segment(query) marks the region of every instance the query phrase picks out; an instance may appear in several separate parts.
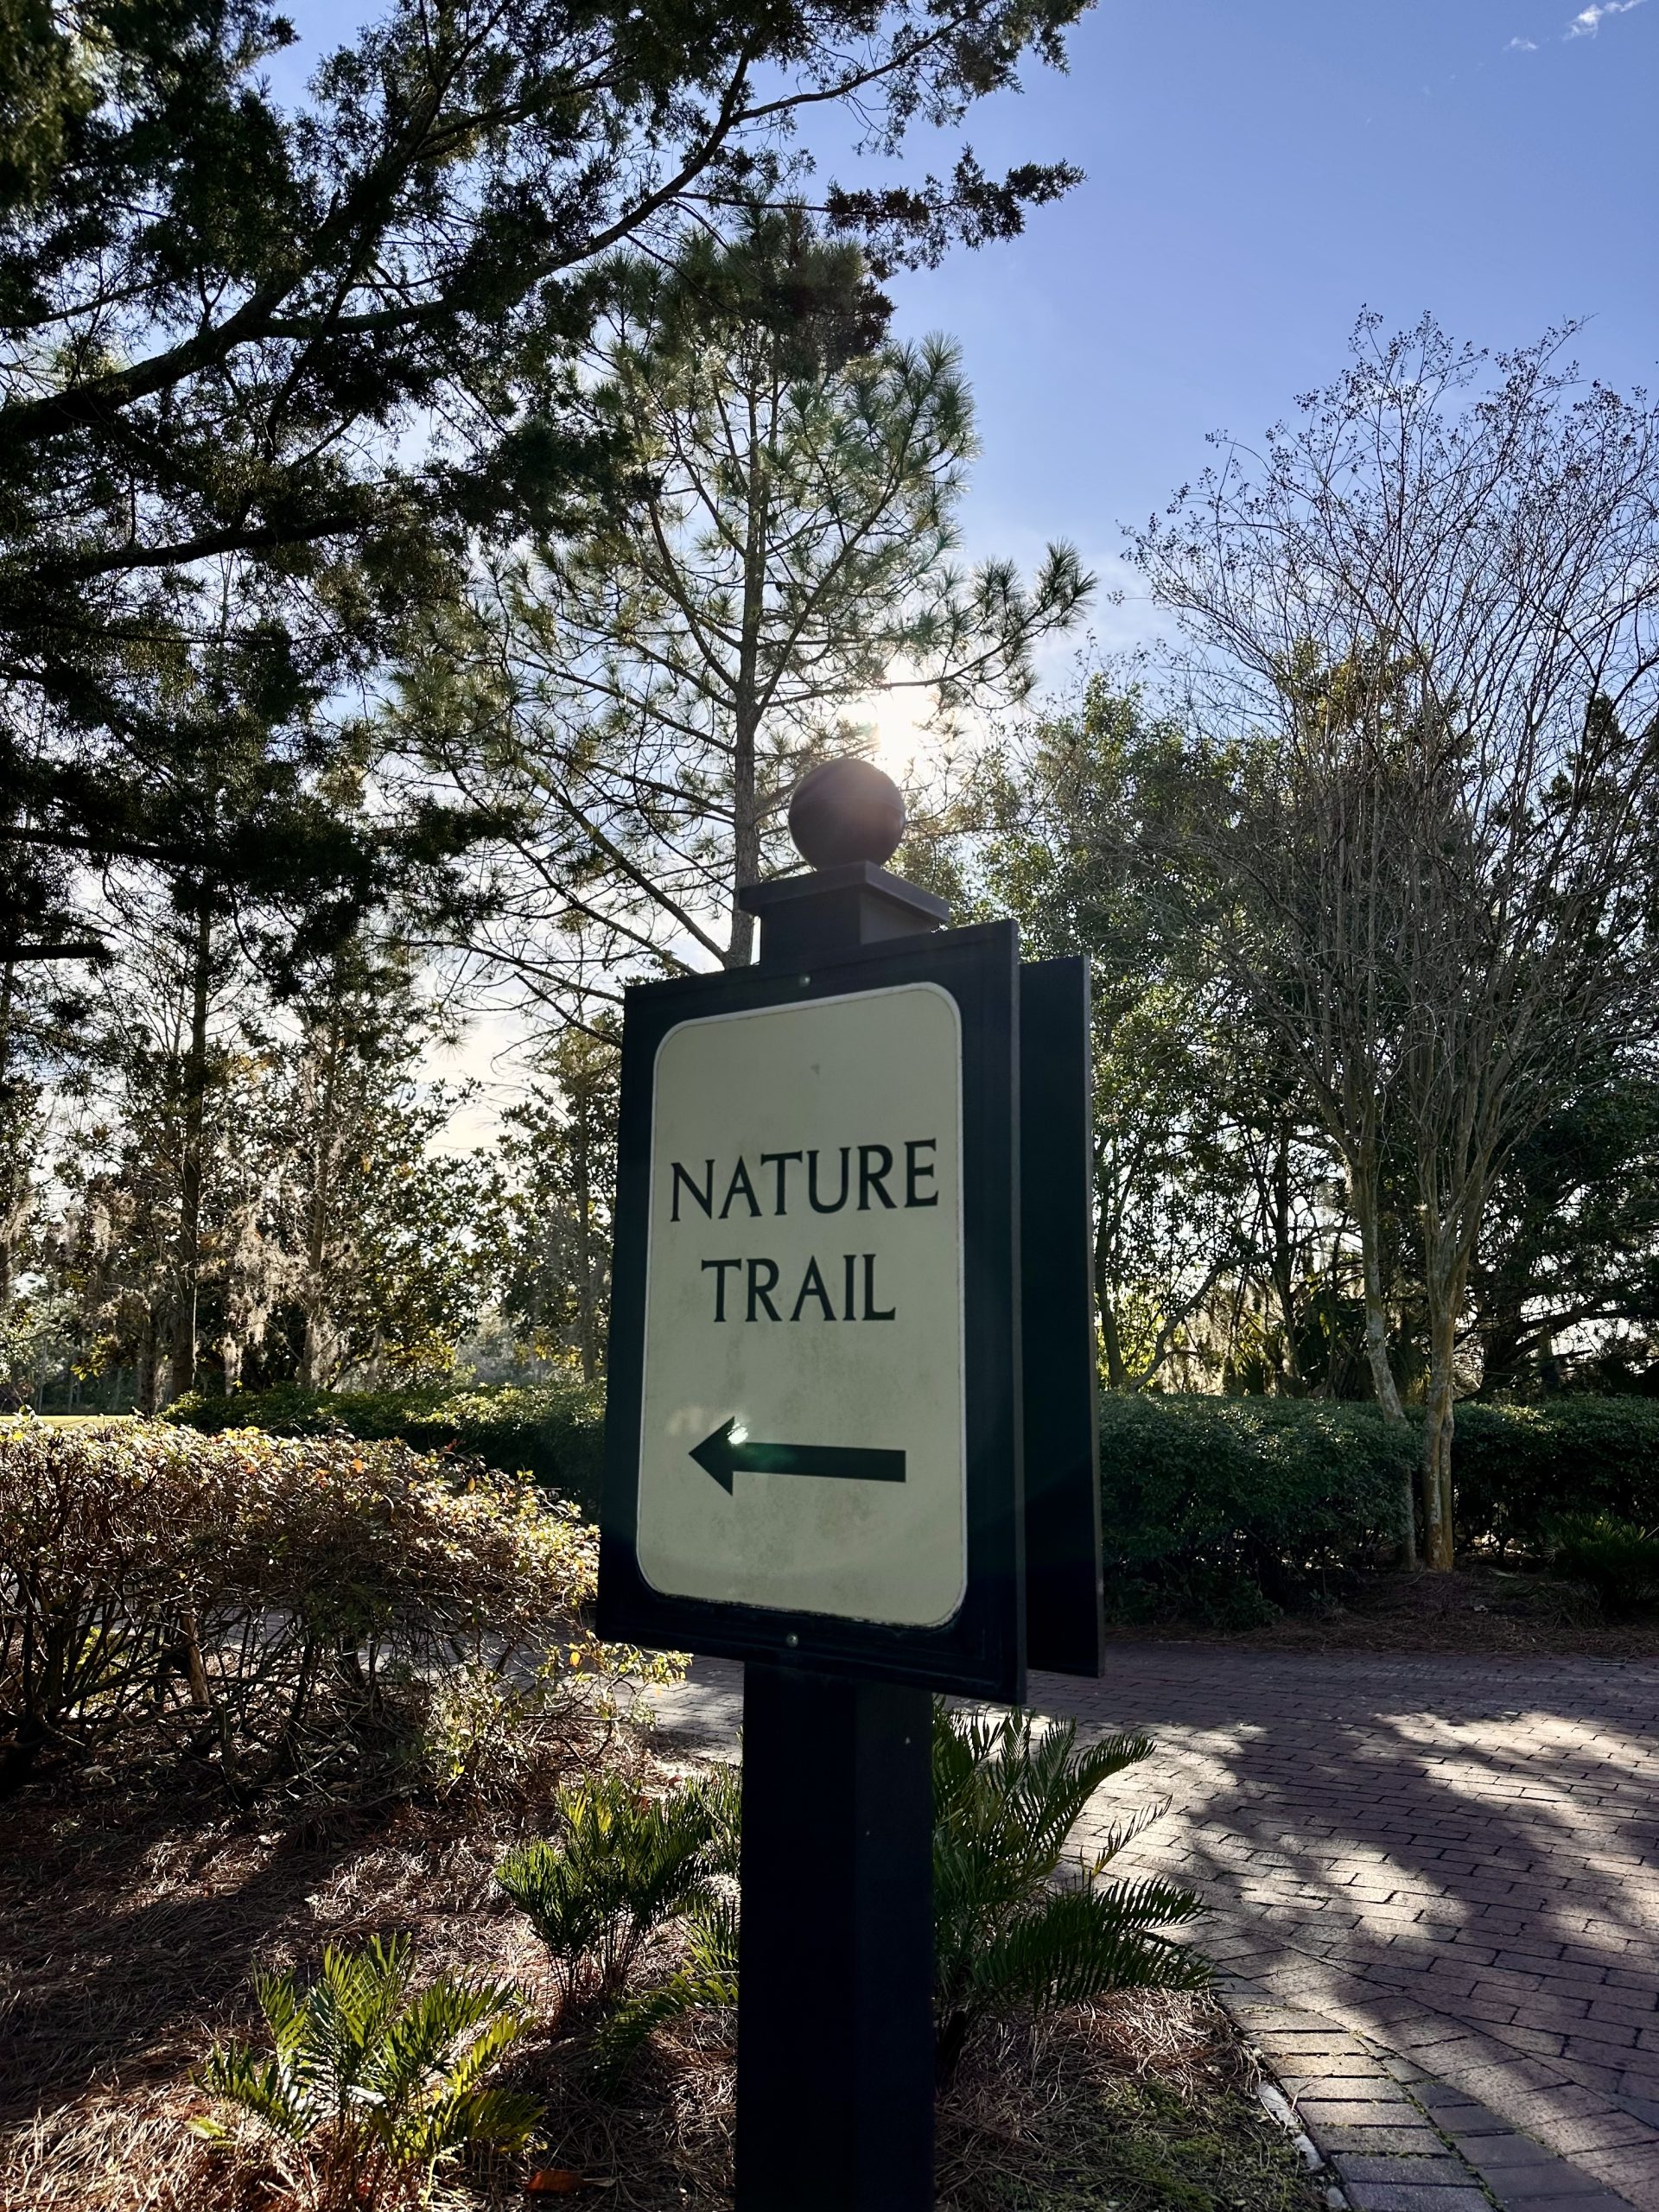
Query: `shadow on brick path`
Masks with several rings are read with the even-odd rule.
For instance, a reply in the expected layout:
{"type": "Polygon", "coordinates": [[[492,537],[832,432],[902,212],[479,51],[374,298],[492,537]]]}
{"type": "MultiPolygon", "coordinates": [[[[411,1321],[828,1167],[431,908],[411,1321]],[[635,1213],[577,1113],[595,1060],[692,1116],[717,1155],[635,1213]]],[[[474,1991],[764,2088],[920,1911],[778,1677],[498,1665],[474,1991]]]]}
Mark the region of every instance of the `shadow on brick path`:
{"type": "MultiPolygon", "coordinates": [[[[1174,1874],[1204,1893],[1213,1909],[1194,1939],[1260,1999],[1318,2016],[1416,2069],[1431,2088],[1518,2131],[1572,2170],[1573,2198],[1607,2190],[1643,2212],[1659,2212],[1659,1670],[1652,1662],[1474,1658],[1463,1655],[1257,1653],[1222,1644],[1115,1645],[1099,1684],[1034,1675],[1030,1701],[1039,1713],[1075,1717],[1087,1732],[1142,1728],[1157,1740],[1157,1755],[1132,1775],[1135,1795],[1170,1805],[1119,1863],[1174,1874]]],[[[734,1738],[739,1669],[699,1661],[690,1684],[662,1695],[663,1722],[714,1745],[734,1738]]],[[[1554,2212],[1565,2196],[1537,2180],[1492,2196],[1532,2212],[1554,2212]]],[[[1128,1800],[1120,1787],[1084,1814],[1077,1840],[1121,1816],[1128,1800]]]]}

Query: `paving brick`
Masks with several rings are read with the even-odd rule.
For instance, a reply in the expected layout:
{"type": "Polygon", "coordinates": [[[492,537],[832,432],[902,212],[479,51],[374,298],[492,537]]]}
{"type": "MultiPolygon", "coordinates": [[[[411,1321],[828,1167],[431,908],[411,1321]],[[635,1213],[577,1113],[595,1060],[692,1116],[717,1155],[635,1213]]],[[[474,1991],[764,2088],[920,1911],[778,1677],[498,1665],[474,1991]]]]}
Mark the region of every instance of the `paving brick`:
{"type": "Polygon", "coordinates": [[[1462,2160],[1442,2150],[1438,2155],[1377,2157],[1359,2153],[1344,2154],[1332,2163],[1344,2187],[1369,2182],[1399,2182],[1437,2187],[1467,2187],[1468,2171],[1462,2160]]]}
{"type": "Polygon", "coordinates": [[[1322,2126],[1413,2125],[1418,2117],[1415,2107],[1402,2094],[1394,2098],[1371,2097],[1341,2098],[1323,2094],[1297,2099],[1297,2110],[1316,2135],[1322,2126]]]}
{"type": "Polygon", "coordinates": [[[1443,2147],[1440,2138],[1427,2126],[1369,2127],[1341,2127],[1323,2126],[1315,2133],[1315,2140],[1326,2156],[1339,2158],[1343,2153],[1354,2152],[1373,2155],[1387,2153],[1411,2156],[1432,2155],[1443,2147]]]}
{"type": "MultiPolygon", "coordinates": [[[[1630,2201],[1598,2189],[1588,2195],[1569,2190],[1524,2200],[1524,2212],[1629,2212],[1630,2201]]],[[[1522,2212],[1518,2202],[1516,2212],[1522,2212]]]]}
{"type": "MultiPolygon", "coordinates": [[[[1169,1808],[1122,1853],[1115,1872],[1162,1874],[1198,1888],[1213,1909],[1192,1940],[1255,1988],[1262,2008],[1245,2022],[1269,2064],[1298,2087],[1301,2109],[1343,2104],[1351,2115],[1313,2130],[1330,2157],[1418,2164],[1416,2180],[1356,2170],[1355,2187],[1414,2187],[1442,2201],[1466,2185],[1434,2131],[1396,2099],[1399,2083],[1357,2070],[1355,2031],[1427,2071],[1412,2088],[1463,2147],[1527,2177],[1526,2212],[1659,2212],[1659,1663],[1575,1658],[1275,1653],[1221,1644],[1114,1645],[1099,1683],[1033,1675],[1029,1696],[1037,1711],[1076,1719],[1084,1736],[1135,1726],[1154,1738],[1154,1756],[1087,1813],[1077,1838],[1102,1835],[1131,1802],[1169,1808]],[[1314,2014],[1307,2027],[1269,2032],[1274,2006],[1314,2014]],[[1567,2164],[1554,2169],[1513,2148],[1530,2136],[1567,2164]],[[1359,2126],[1351,2113],[1368,2106],[1388,2117],[1359,2126]]],[[[737,1669],[700,1661],[684,1688],[655,1693],[664,1728],[685,1726],[702,1745],[731,1745],[740,1713],[737,1669]]]]}
{"type": "Polygon", "coordinates": [[[1574,2200],[1582,2207],[1601,2202],[1608,2192],[1592,2175],[1577,2171],[1563,2160],[1551,2159],[1543,2166],[1493,2164],[1483,2160],[1477,2166],[1479,2176],[1507,2212],[1537,2212],[1541,2204],[1556,2204],[1566,2199],[1574,2200]]]}

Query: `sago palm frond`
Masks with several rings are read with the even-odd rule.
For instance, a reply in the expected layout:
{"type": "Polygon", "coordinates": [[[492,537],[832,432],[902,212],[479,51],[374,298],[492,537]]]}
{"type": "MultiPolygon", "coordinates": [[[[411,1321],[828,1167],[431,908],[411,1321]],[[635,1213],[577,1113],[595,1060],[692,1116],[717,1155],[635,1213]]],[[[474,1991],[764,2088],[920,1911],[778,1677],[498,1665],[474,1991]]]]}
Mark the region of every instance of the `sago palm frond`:
{"type": "MultiPolygon", "coordinates": [[[[198,2083],[209,2096],[255,2119],[273,2134],[291,2144],[302,2144],[319,2116],[281,2058],[261,2059],[245,2046],[226,2049],[216,2045],[201,2069],[198,2083]]],[[[230,2131],[224,2120],[213,2113],[192,2120],[192,2129],[209,2140],[223,2140],[230,2131]]]]}
{"type": "Polygon", "coordinates": [[[736,1866],[736,1778],[723,1775],[692,1783],[655,1800],[618,1777],[588,1784],[567,1794],[561,1802],[561,1837],[522,1847],[503,1859],[496,1876],[505,1892],[529,1916],[570,1991],[588,1974],[604,1998],[617,1997],[648,1942],[668,1921],[696,1907],[709,1896],[712,1878],[736,1866]]]}
{"type": "Polygon", "coordinates": [[[394,2103],[415,2093],[432,2076],[441,2075],[453,2086],[467,2085],[521,2032],[518,1993],[505,1984],[461,1984],[447,1979],[433,1982],[409,2000],[398,2014],[382,2025],[363,2077],[366,2084],[394,2103]]]}
{"type": "Polygon", "coordinates": [[[708,2007],[734,2006],[738,1999],[739,1914],[734,1900],[715,1897],[697,1906],[686,1918],[687,1965],[661,1984],[620,2005],[604,2023],[594,2040],[595,2070],[602,2088],[613,2088],[653,2030],[694,2011],[708,2007]]]}
{"type": "Polygon", "coordinates": [[[1113,1857],[1154,1813],[1144,1811],[1113,1826],[1095,1852],[1077,1857],[1068,1880],[1060,1871],[1069,1834],[1096,1789],[1152,1750],[1146,1738],[1122,1735],[1079,1749],[1069,1722],[1037,1733],[1030,1715],[1016,1713],[1000,1719],[954,1714],[936,1706],[933,1743],[936,2034],[939,2079],[950,2081],[975,2024],[988,2015],[1015,2009],[1040,2012],[1128,1987],[1198,1987],[1207,1979],[1207,1964],[1162,1933],[1193,1918],[1203,1908],[1192,1894],[1154,1878],[1102,1886],[1101,1875],[1113,1857]]]}
{"type": "MultiPolygon", "coordinates": [[[[541,2107],[534,2099],[482,2085],[482,2077],[522,2032],[524,2015],[518,1993],[505,1984],[467,1984],[445,1974],[412,1993],[414,1951],[409,1937],[375,1938],[359,1950],[329,1946],[317,1981],[306,1987],[295,1974],[261,1976],[255,1987],[276,2051],[266,2056],[245,2045],[214,2049],[199,2079],[207,2094],[296,2147],[315,2173],[332,2169],[386,2174],[404,2197],[428,2186],[437,2164],[471,2143],[518,2148],[534,2126],[541,2107]]],[[[217,2116],[198,2124],[198,2133],[222,2141],[230,2129],[217,2116]]]]}
{"type": "Polygon", "coordinates": [[[1004,2011],[1023,2006],[1039,2012],[1128,1988],[1193,1988],[1204,1986],[1210,1975],[1206,1961],[1154,1931],[1192,1918],[1200,1909],[1198,1899],[1166,1885],[1124,1885],[1053,1891],[1008,1921],[971,1961],[969,1987],[982,2010],[1004,2011]]]}

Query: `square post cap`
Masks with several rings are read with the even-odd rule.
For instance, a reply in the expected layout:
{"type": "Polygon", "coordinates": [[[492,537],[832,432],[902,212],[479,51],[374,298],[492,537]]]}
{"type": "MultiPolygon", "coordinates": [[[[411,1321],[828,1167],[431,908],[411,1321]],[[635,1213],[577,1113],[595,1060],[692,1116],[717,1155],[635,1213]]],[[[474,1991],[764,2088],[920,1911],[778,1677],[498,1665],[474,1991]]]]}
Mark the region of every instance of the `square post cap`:
{"type": "Polygon", "coordinates": [[[760,965],[794,963],[839,951],[939,929],[949,921],[948,906],[936,896],[870,862],[861,861],[744,887],[737,893],[740,907],[761,919],[760,965]]]}

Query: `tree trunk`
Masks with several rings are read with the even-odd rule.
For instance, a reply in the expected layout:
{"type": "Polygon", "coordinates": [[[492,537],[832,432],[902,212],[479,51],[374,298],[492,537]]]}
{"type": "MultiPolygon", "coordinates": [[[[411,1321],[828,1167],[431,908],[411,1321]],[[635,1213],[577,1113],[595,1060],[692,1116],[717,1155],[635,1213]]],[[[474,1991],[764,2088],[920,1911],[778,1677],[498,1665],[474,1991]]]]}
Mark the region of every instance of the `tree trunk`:
{"type": "Polygon", "coordinates": [[[760,845],[756,791],[756,742],[759,718],[749,698],[740,698],[734,726],[733,773],[734,855],[734,894],[726,967],[735,969],[751,964],[754,957],[755,918],[739,906],[735,893],[743,887],[760,880],[760,845]]]}
{"type": "Polygon", "coordinates": [[[22,1129],[15,1125],[10,1100],[15,965],[10,957],[0,967],[0,1319],[10,1306],[14,1265],[14,1251],[21,1216],[18,1185],[22,1177],[22,1129]]]}
{"type": "Polygon", "coordinates": [[[153,1313],[148,1313],[142,1325],[137,1352],[135,1381],[136,1411],[144,1414],[152,1414],[158,1410],[160,1357],[153,1313]]]}
{"type": "Polygon", "coordinates": [[[207,1027],[212,944],[211,918],[204,891],[193,945],[191,1033],[184,1073],[181,1175],[181,1218],[176,1300],[172,1322],[168,1396],[171,1401],[194,1388],[196,1368],[207,1076],[207,1027]]]}
{"type": "Polygon", "coordinates": [[[327,1387],[339,1356],[339,1337],[327,1319],[331,1287],[331,1225],[336,1153],[335,1105],[340,1065],[345,1048],[338,1002],[333,1006],[324,1042],[321,1077],[314,1090],[311,1182],[306,1222],[305,1279],[301,1300],[304,1325],[299,1365],[301,1387],[315,1391],[327,1387]]]}
{"type": "Polygon", "coordinates": [[[1296,1341],[1295,1254],[1290,1230],[1290,1134],[1287,1123],[1281,1123],[1275,1141],[1271,1182],[1273,1220],[1272,1277],[1280,1311],[1282,1344],[1281,1385],[1287,1395],[1306,1395],[1306,1383],[1296,1341]]]}
{"type": "Polygon", "coordinates": [[[1108,1385],[1114,1389],[1124,1389],[1129,1387],[1115,1312],[1109,1292],[1109,1236],[1105,1209],[1100,1207],[1096,1222],[1093,1260],[1096,1308],[1098,1313],[1107,1367],[1108,1385]]]}
{"type": "MultiPolygon", "coordinates": [[[[766,604],[772,456],[766,448],[756,395],[750,393],[748,410],[748,454],[743,601],[734,707],[733,786],[734,871],[731,926],[725,966],[733,969],[751,964],[754,956],[754,918],[738,907],[736,892],[760,879],[760,842],[756,769],[757,742],[761,718],[760,647],[766,604]]],[[[778,408],[774,403],[770,417],[775,437],[778,408]]]]}
{"type": "Polygon", "coordinates": [[[1455,1420],[1455,1358],[1457,1332],[1466,1283],[1466,1267],[1460,1255],[1430,1252],[1426,1255],[1425,1281],[1428,1309],[1429,1373],[1425,1409],[1421,1474],[1427,1563],[1434,1571],[1451,1571],[1455,1555],[1452,1452],[1455,1420]]]}
{"type": "Polygon", "coordinates": [[[1522,1382],[1531,1346],[1524,1310],[1526,1282],[1502,1273],[1477,1292],[1477,1309],[1482,1351],[1481,1395],[1487,1396],[1517,1387],[1522,1382]]]}
{"type": "Polygon", "coordinates": [[[584,1382],[591,1383],[598,1378],[599,1364],[595,1269],[591,1214],[590,1128],[586,1101],[582,1100],[573,1119],[574,1155],[573,1163],[577,1230],[578,1346],[584,1382]]]}
{"type": "MultiPolygon", "coordinates": [[[[1350,1160],[1351,1202],[1361,1243],[1366,1350],[1377,1402],[1387,1421],[1403,1423],[1404,1412],[1389,1358],[1388,1310],[1382,1274],[1382,1224],[1375,1162],[1364,1155],[1350,1160]]],[[[1401,1506],[1401,1564],[1410,1572],[1418,1563],[1412,1478],[1408,1472],[1402,1479],[1401,1506]]]]}

